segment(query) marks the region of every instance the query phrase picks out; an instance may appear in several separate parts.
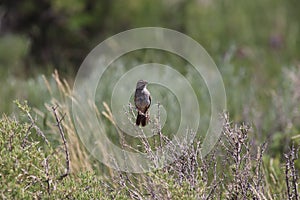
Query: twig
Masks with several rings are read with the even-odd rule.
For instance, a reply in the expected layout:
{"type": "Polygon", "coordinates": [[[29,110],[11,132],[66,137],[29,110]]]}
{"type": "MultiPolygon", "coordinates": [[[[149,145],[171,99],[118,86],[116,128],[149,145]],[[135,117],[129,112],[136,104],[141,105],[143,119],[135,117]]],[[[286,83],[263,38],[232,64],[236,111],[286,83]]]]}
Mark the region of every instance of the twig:
{"type": "Polygon", "coordinates": [[[295,162],[298,158],[298,155],[299,147],[296,149],[293,143],[291,149],[287,154],[284,154],[284,155],[286,159],[285,170],[286,180],[286,184],[287,188],[288,198],[291,199],[299,200],[298,187],[298,179],[295,167],[295,162]]]}
{"type": "Polygon", "coordinates": [[[47,189],[48,194],[50,195],[50,185],[49,172],[49,168],[48,157],[46,157],[44,161],[45,173],[46,175],[47,189]]]}
{"type": "Polygon", "coordinates": [[[33,128],[34,124],[32,121],[31,123],[27,130],[24,138],[22,143],[22,147],[25,148],[26,144],[25,144],[28,138],[29,133],[32,128],[33,128]]]}
{"type": "MultiPolygon", "coordinates": [[[[41,130],[35,123],[35,120],[34,120],[29,112],[26,112],[27,116],[31,123],[31,126],[29,127],[30,129],[27,131],[29,132],[31,128],[31,127],[35,128],[37,132],[37,134],[41,136],[43,138],[47,145],[49,145],[49,141],[47,139],[45,135],[41,130]]],[[[26,140],[26,137],[25,138],[26,140]]]]}
{"type": "Polygon", "coordinates": [[[292,181],[293,188],[294,194],[296,200],[299,200],[298,185],[298,179],[295,167],[295,162],[298,158],[299,146],[296,150],[294,145],[293,143],[292,147],[291,156],[292,154],[291,165],[292,181]]]}
{"type": "Polygon", "coordinates": [[[59,119],[58,115],[57,114],[56,110],[58,107],[58,105],[54,106],[52,106],[53,113],[55,117],[57,125],[59,129],[60,134],[63,141],[65,154],[66,158],[66,172],[60,176],[60,179],[62,179],[70,174],[70,157],[65,136],[61,123],[65,116],[65,115],[61,118],[59,119]]]}
{"type": "Polygon", "coordinates": [[[162,139],[163,141],[162,136],[161,129],[160,114],[160,102],[158,102],[157,106],[158,104],[158,114],[157,112],[158,116],[157,115],[158,119],[158,131],[160,142],[160,150],[162,147],[162,139]]]}
{"type": "Polygon", "coordinates": [[[287,194],[289,198],[289,200],[293,199],[292,198],[292,195],[290,190],[289,177],[289,172],[290,168],[289,166],[288,155],[285,155],[285,156],[287,160],[285,166],[285,174],[287,190],[287,194]]]}
{"type": "Polygon", "coordinates": [[[263,155],[265,151],[267,146],[267,142],[266,141],[260,146],[259,147],[259,148],[257,152],[257,156],[256,161],[257,162],[255,171],[256,179],[255,183],[254,184],[255,187],[254,187],[256,191],[258,191],[261,189],[258,187],[262,186],[262,180],[263,176],[261,168],[263,155]]]}

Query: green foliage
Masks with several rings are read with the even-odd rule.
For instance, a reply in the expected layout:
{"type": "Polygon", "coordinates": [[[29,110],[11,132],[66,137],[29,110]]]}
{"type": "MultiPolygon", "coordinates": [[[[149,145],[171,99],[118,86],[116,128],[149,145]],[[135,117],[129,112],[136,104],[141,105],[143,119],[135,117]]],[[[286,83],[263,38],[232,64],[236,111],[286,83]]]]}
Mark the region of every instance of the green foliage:
{"type": "Polygon", "coordinates": [[[54,199],[52,198],[59,199],[66,199],[64,198],[71,199],[111,199],[108,192],[109,192],[108,188],[104,187],[106,186],[104,182],[92,172],[83,172],[76,175],[71,175],[67,177],[61,181],[57,185],[56,189],[51,192],[48,196],[49,198],[54,199]]]}
{"type": "MultiPolygon", "coordinates": [[[[160,199],[187,199],[185,200],[192,199],[198,199],[209,195],[209,187],[208,187],[203,183],[201,179],[198,181],[196,181],[196,184],[191,184],[188,180],[184,179],[181,183],[179,183],[178,178],[174,177],[171,173],[167,172],[159,171],[155,171],[157,172],[150,173],[147,175],[151,179],[153,192],[160,199]]],[[[200,169],[198,169],[199,171],[199,175],[200,173],[200,169]]]]}
{"type": "MultiPolygon", "coordinates": [[[[1,96],[0,113],[12,113],[16,109],[11,102],[15,99],[27,99],[29,105],[40,110],[44,122],[36,121],[46,133],[51,132],[46,137],[53,137],[55,130],[49,124],[54,124],[44,105],[50,102],[59,103],[62,108],[67,109],[68,93],[63,92],[57,82],[51,79],[48,83],[39,73],[46,73],[48,78],[54,67],[59,69],[60,73],[72,77],[89,51],[102,40],[118,32],[132,28],[144,26],[160,26],[177,30],[187,34],[204,46],[216,62],[222,75],[226,89],[228,108],[233,120],[239,122],[245,121],[253,124],[253,132],[249,136],[255,145],[267,140],[268,148],[262,158],[263,184],[264,197],[268,199],[285,199],[286,192],[283,153],[288,151],[291,143],[299,144],[300,116],[300,75],[299,62],[300,46],[299,1],[265,0],[244,1],[232,0],[227,1],[213,0],[178,0],[174,1],[146,0],[142,1],[130,0],[95,1],[71,0],[62,1],[58,0],[50,1],[31,0],[19,2],[4,0],[0,10],[1,21],[0,56],[0,92],[1,96]]],[[[27,115],[31,110],[28,105],[16,103],[23,113],[14,118],[3,115],[0,121],[0,184],[0,195],[4,198],[20,199],[25,198],[41,198],[58,199],[63,198],[80,199],[125,199],[136,197],[138,189],[147,197],[151,196],[140,182],[135,185],[119,185],[113,180],[106,182],[92,172],[74,173],[59,181],[59,176],[63,170],[63,158],[54,147],[59,146],[59,142],[46,146],[43,140],[27,121],[27,115]],[[49,175],[47,175],[45,162],[48,158],[49,175]]],[[[210,114],[209,94],[202,80],[195,80],[195,71],[182,59],[161,51],[146,50],[125,55],[115,62],[107,73],[97,93],[99,110],[103,112],[102,101],[110,102],[111,94],[114,86],[110,80],[118,80],[131,66],[143,63],[154,62],[175,66],[191,83],[199,100],[202,122],[200,131],[205,130],[210,114]]],[[[156,192],[164,198],[183,199],[197,198],[202,194],[207,194],[214,185],[199,178],[194,189],[187,180],[178,183],[178,177],[168,171],[159,171],[148,175],[156,192]]],[[[65,121],[64,125],[73,150],[72,161],[73,166],[92,165],[82,149],[78,147],[80,143],[75,139],[76,133],[71,120],[65,121]]],[[[242,176],[244,164],[237,169],[230,160],[219,168],[228,178],[222,183],[225,188],[235,184],[233,171],[238,169],[243,180],[257,180],[253,169],[247,171],[247,176],[242,176]]],[[[116,144],[119,139],[113,135],[115,129],[109,120],[104,120],[105,131],[116,144]]],[[[173,101],[172,96],[164,95],[165,91],[159,89],[152,93],[166,102],[173,101]]],[[[177,109],[168,106],[169,116],[176,116],[177,109]]],[[[221,199],[229,197],[224,188],[219,191],[221,199]]],[[[168,120],[168,127],[176,127],[178,120],[168,120]]],[[[300,162],[296,160],[295,165],[299,170],[300,162]]],[[[104,172],[95,167],[98,174],[104,172]]],[[[209,178],[213,177],[213,173],[209,172],[209,178]]],[[[206,174],[199,169],[197,173],[206,174]]],[[[166,127],[164,133],[170,132],[166,127]]],[[[68,109],[67,116],[72,113],[68,109]]],[[[246,157],[244,149],[242,157],[246,157]]]]}
{"type": "MultiPolygon", "coordinates": [[[[297,161],[298,149],[293,149],[286,155],[293,155],[292,159],[285,161],[290,163],[288,170],[285,174],[280,159],[274,159],[264,154],[266,146],[260,146],[257,150],[249,143],[249,127],[244,125],[239,126],[229,122],[229,117],[225,123],[222,139],[215,150],[205,158],[201,158],[201,147],[196,144],[189,147],[183,145],[180,149],[182,155],[169,165],[161,169],[143,174],[131,174],[113,170],[110,177],[98,176],[94,170],[70,174],[62,178],[64,167],[63,153],[49,145],[44,145],[34,138],[41,137],[33,131],[34,123],[23,123],[4,115],[0,120],[0,143],[1,147],[0,156],[0,193],[3,198],[12,199],[29,199],[33,198],[52,199],[117,199],[140,198],[177,199],[244,198],[273,198],[287,199],[285,183],[287,179],[289,184],[289,197],[296,194],[293,184],[297,179],[294,173],[291,169],[296,166],[292,163],[297,161]],[[251,152],[257,153],[254,157],[251,152]]],[[[15,102],[25,115],[30,115],[30,108],[27,104],[15,102]]]]}
{"type": "MultiPolygon", "coordinates": [[[[35,78],[30,78],[26,80],[10,75],[8,75],[1,80],[2,87],[0,87],[0,93],[4,101],[0,101],[0,113],[11,113],[16,110],[15,105],[11,103],[16,99],[26,100],[30,106],[42,109],[45,102],[49,101],[50,95],[45,84],[44,80],[42,75],[40,75],[35,78]]],[[[53,80],[50,84],[53,88],[54,83],[55,84],[53,80]]]]}
{"type": "MultiPolygon", "coordinates": [[[[48,145],[42,145],[41,142],[37,142],[34,138],[40,137],[39,135],[35,135],[35,131],[33,131],[33,124],[22,123],[13,118],[8,117],[4,115],[0,120],[0,178],[0,193],[3,199],[26,199],[39,198],[62,199],[67,198],[98,199],[104,199],[106,193],[106,199],[108,199],[107,194],[108,189],[105,188],[102,181],[96,177],[94,173],[87,172],[76,175],[69,176],[62,180],[59,175],[63,173],[62,166],[63,161],[61,154],[48,145]]],[[[30,109],[26,103],[22,104],[16,101],[16,103],[21,110],[27,115],[30,111],[30,109]]]]}
{"type": "Polygon", "coordinates": [[[30,124],[26,123],[22,124],[13,119],[6,116],[3,116],[0,121],[0,132],[1,154],[0,156],[1,170],[0,174],[1,190],[2,197],[12,199],[10,198],[20,199],[36,197],[37,198],[45,194],[46,188],[44,167],[43,166],[44,159],[46,158],[46,153],[36,141],[30,141],[30,137],[31,133],[30,128],[30,124]]]}
{"type": "MultiPolygon", "coordinates": [[[[275,70],[286,62],[291,63],[296,60],[299,53],[299,15],[296,8],[300,5],[295,1],[283,2],[279,0],[273,0],[244,2],[235,0],[225,2],[217,0],[209,1],[183,0],[169,1],[150,0],[138,1],[130,0],[124,1],[120,0],[108,1],[85,1],[81,0],[53,1],[41,2],[37,0],[31,0],[20,3],[12,3],[6,0],[2,7],[7,14],[4,19],[3,33],[12,32],[29,42],[25,61],[31,64],[25,68],[34,68],[35,63],[58,67],[61,72],[75,72],[69,68],[78,69],[87,52],[106,37],[131,28],[147,26],[159,26],[174,29],[185,33],[201,43],[216,60],[226,53],[232,45],[236,45],[240,51],[234,60],[244,64],[254,64],[265,63],[268,69],[275,70]],[[254,56],[245,53],[245,49],[252,54],[256,52],[254,56]]],[[[16,43],[11,42],[11,50],[2,55],[19,55],[10,51],[23,51],[16,43]]],[[[260,66],[252,66],[257,70],[260,66]]],[[[5,57],[7,60],[13,56],[5,57]]]]}
{"type": "Polygon", "coordinates": [[[23,67],[22,59],[26,56],[28,49],[28,42],[26,38],[19,35],[7,35],[5,36],[0,38],[0,78],[4,78],[13,72],[17,72],[19,67],[23,67]]]}

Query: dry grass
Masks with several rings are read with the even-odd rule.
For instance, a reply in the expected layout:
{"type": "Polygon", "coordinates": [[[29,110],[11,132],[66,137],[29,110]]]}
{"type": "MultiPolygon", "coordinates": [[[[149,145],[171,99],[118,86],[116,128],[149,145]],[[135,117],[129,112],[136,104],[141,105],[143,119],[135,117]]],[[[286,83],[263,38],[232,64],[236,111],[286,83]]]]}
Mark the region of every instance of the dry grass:
{"type": "MultiPolygon", "coordinates": [[[[107,104],[103,103],[103,112],[97,111],[98,118],[106,118],[118,133],[120,145],[124,150],[149,153],[149,157],[153,162],[154,171],[143,174],[133,174],[111,169],[104,171],[94,165],[95,160],[91,158],[77,136],[75,127],[71,118],[71,108],[69,104],[72,99],[71,89],[66,81],[60,79],[56,71],[53,76],[60,94],[59,98],[52,98],[51,103],[45,106],[50,110],[52,105],[58,105],[59,119],[65,116],[61,123],[66,135],[70,155],[71,173],[75,174],[81,171],[91,171],[95,170],[99,173],[107,173],[110,180],[107,184],[116,192],[110,194],[112,198],[125,197],[135,199],[246,199],[299,199],[298,172],[295,166],[298,150],[292,146],[290,153],[286,154],[286,165],[275,163],[272,158],[265,156],[266,142],[259,145],[249,139],[253,130],[249,125],[232,123],[227,112],[223,116],[224,122],[222,136],[213,151],[204,158],[201,154],[201,141],[189,139],[197,133],[192,130],[186,132],[187,137],[179,142],[164,135],[161,131],[159,114],[150,122],[154,136],[151,138],[139,137],[137,141],[128,140],[124,134],[117,126],[110,108],[107,104]],[[174,162],[157,170],[160,158],[156,152],[166,145],[170,146],[168,150],[174,162]],[[281,186],[286,182],[286,187],[281,186]]],[[[134,121],[135,111],[133,107],[129,105],[128,110],[128,123],[135,127],[134,121]]],[[[57,133],[57,127],[53,125],[54,119],[46,122],[52,133],[57,133]]],[[[53,93],[49,83],[44,79],[49,91],[53,93]]],[[[142,129],[136,129],[140,135],[144,136],[142,129]]]]}
{"type": "MultiPolygon", "coordinates": [[[[48,90],[52,97],[51,102],[44,105],[51,114],[52,112],[52,107],[57,105],[58,111],[58,118],[64,118],[61,122],[62,126],[66,133],[66,138],[70,154],[70,168],[72,173],[76,173],[85,170],[89,171],[93,169],[93,165],[90,158],[89,154],[81,143],[79,137],[77,136],[75,127],[72,118],[71,106],[70,103],[72,99],[72,92],[71,88],[68,83],[65,79],[61,80],[57,71],[56,70],[52,76],[58,86],[55,88],[51,88],[50,84],[44,76],[45,85],[47,86],[48,90]],[[56,98],[54,94],[57,89],[60,95],[56,98]]],[[[47,126],[50,127],[50,133],[58,133],[58,129],[57,129],[55,116],[51,115],[51,120],[47,120],[46,123],[47,126]]],[[[45,113],[40,112],[39,110],[35,109],[35,112],[41,116],[39,117],[46,118],[45,113]]]]}

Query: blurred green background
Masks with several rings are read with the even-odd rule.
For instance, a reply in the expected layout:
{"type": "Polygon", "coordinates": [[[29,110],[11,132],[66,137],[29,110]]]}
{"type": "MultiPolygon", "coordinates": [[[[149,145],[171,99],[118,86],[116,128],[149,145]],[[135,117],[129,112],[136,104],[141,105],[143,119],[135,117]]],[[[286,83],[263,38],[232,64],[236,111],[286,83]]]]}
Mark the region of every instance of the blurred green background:
{"type": "MultiPolygon", "coordinates": [[[[300,13],[300,1],[294,0],[262,0],[245,1],[231,0],[144,0],[140,1],[134,0],[65,0],[37,0],[17,1],[3,0],[0,6],[0,89],[0,112],[12,113],[15,109],[12,103],[14,99],[27,99],[30,106],[43,110],[44,103],[49,101],[51,97],[41,75],[44,74],[52,86],[56,83],[50,79],[54,69],[58,69],[59,74],[68,80],[71,85],[78,69],[85,56],[98,44],[105,39],[122,31],[137,27],[152,26],[164,27],[176,30],[188,35],[199,42],[208,52],[216,63],[223,77],[227,95],[229,113],[233,119],[239,122],[246,121],[254,126],[255,137],[262,141],[268,138],[277,138],[271,147],[277,150],[281,150],[291,137],[298,137],[300,128],[300,13]]],[[[147,61],[147,56],[136,57],[136,63],[147,61]]],[[[164,62],[164,58],[160,57],[157,62],[164,62]]],[[[190,72],[184,72],[188,78],[190,72]]]]}

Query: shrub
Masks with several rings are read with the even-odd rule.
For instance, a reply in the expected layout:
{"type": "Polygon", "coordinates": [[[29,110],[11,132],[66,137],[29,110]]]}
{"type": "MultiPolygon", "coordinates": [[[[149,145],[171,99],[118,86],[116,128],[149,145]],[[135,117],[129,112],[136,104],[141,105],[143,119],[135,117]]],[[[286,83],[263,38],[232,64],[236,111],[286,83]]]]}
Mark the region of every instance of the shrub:
{"type": "MultiPolygon", "coordinates": [[[[27,123],[20,123],[15,119],[3,116],[0,122],[0,142],[1,146],[0,159],[1,166],[0,177],[1,186],[0,191],[2,198],[6,199],[6,198],[10,199],[39,198],[47,193],[47,173],[45,173],[45,160],[48,156],[39,142],[32,140],[33,133],[31,130],[31,125],[27,123]]],[[[53,172],[57,171],[57,167],[54,165],[52,169],[53,172]]]]}

